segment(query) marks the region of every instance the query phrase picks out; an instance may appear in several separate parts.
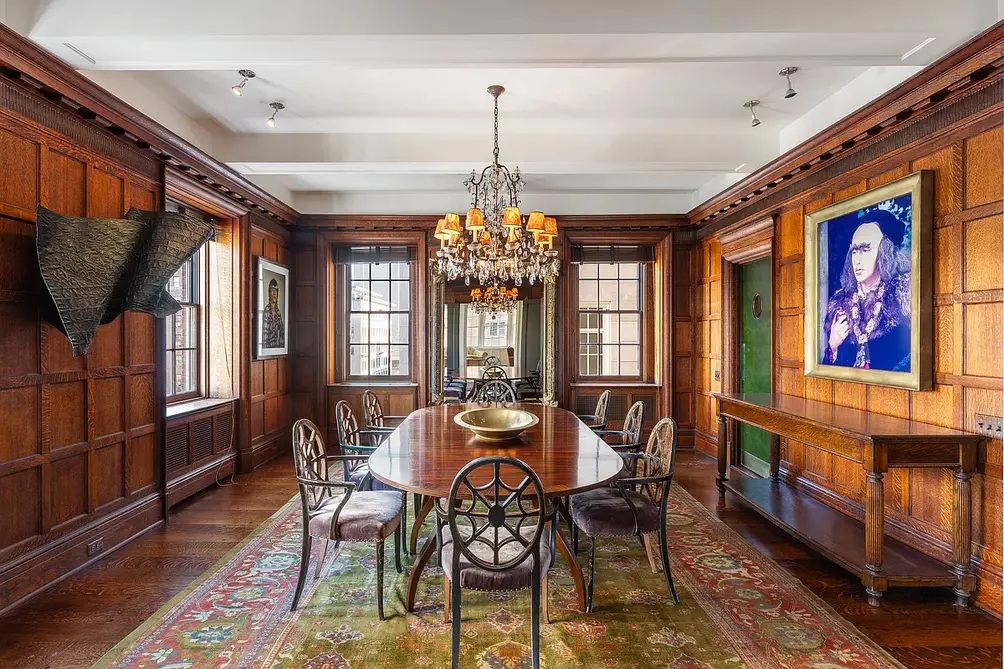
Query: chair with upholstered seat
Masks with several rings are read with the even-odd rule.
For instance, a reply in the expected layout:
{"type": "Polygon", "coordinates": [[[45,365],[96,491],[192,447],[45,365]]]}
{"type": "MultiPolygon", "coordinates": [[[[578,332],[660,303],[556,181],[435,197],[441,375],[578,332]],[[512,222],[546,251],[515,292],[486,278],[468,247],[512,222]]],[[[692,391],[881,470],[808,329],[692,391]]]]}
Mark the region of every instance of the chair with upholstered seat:
{"type": "MultiPolygon", "coordinates": [[[[344,455],[354,455],[367,456],[373,452],[387,436],[387,432],[382,430],[360,429],[351,406],[343,399],[336,403],[334,412],[340,452],[344,455]]],[[[394,490],[389,486],[371,477],[366,457],[357,457],[354,462],[350,457],[343,461],[345,480],[355,483],[358,489],[387,490],[394,490]]]]}
{"type": "Polygon", "coordinates": [[[539,669],[539,630],[542,607],[545,621],[549,623],[547,601],[547,576],[554,557],[554,508],[545,496],[540,480],[535,472],[522,461],[512,457],[494,456],[479,458],[467,464],[456,476],[447,499],[438,501],[436,506],[440,556],[444,577],[445,618],[452,618],[452,667],[458,668],[460,647],[461,595],[463,589],[494,592],[531,589],[531,643],[533,668],[539,669]]]}
{"type": "Polygon", "coordinates": [[[363,394],[363,398],[364,416],[367,429],[379,431],[393,431],[401,421],[408,417],[406,416],[389,416],[384,414],[381,402],[376,394],[372,390],[366,389],[363,394]]]}
{"type": "Polygon", "coordinates": [[[580,414],[576,416],[594,430],[605,430],[607,423],[607,408],[611,394],[611,390],[605,390],[600,395],[594,410],[594,414],[580,414]]]}
{"type": "Polygon", "coordinates": [[[662,568],[673,600],[679,602],[669,565],[666,526],[669,491],[672,483],[677,438],[675,421],[667,418],[660,421],[653,429],[643,453],[622,453],[626,460],[637,460],[638,469],[637,476],[623,477],[615,482],[616,486],[600,488],[574,495],[570,499],[570,513],[576,527],[590,537],[589,574],[586,609],[591,612],[595,578],[595,550],[597,537],[643,536],[658,532],[662,568]]]}
{"type": "Polygon", "coordinates": [[[327,455],[323,441],[316,426],[307,419],[299,419],[293,425],[293,449],[295,470],[300,494],[303,525],[302,549],[298,581],[290,610],[296,610],[307,576],[313,539],[321,539],[323,542],[314,577],[319,577],[330,541],[373,542],[376,546],[377,594],[379,620],[384,620],[383,601],[383,568],[385,539],[393,533],[396,568],[398,573],[402,572],[400,547],[402,538],[403,493],[391,490],[371,491],[360,491],[354,482],[333,480],[330,466],[367,456],[351,455],[327,455]]]}

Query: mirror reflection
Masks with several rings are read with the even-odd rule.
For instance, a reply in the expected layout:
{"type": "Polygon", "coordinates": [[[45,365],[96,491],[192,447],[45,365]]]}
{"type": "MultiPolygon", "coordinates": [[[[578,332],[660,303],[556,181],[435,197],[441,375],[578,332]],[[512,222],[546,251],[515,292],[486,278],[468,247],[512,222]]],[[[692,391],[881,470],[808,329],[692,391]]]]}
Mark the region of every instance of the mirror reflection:
{"type": "Polygon", "coordinates": [[[505,291],[509,294],[493,303],[503,303],[497,311],[486,305],[486,289],[471,288],[460,281],[446,285],[443,319],[444,335],[444,394],[448,402],[475,401],[480,390],[488,381],[501,380],[510,386],[517,401],[535,401],[540,399],[543,362],[542,286],[503,286],[495,292],[505,291]]]}

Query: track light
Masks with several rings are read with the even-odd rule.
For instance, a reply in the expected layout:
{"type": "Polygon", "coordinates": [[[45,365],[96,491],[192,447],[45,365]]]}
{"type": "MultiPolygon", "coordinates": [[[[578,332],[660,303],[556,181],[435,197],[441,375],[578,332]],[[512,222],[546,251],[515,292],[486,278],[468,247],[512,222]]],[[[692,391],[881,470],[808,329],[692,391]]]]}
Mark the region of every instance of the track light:
{"type": "Polygon", "coordinates": [[[793,97],[798,94],[793,88],[791,84],[790,76],[798,71],[799,68],[794,66],[788,66],[779,71],[779,76],[783,76],[787,79],[788,88],[784,96],[786,100],[793,97]]]}
{"type": "Polygon", "coordinates": [[[276,122],[275,117],[277,113],[285,108],[284,104],[280,102],[273,102],[268,104],[273,110],[272,115],[268,118],[266,122],[270,128],[274,128],[276,126],[276,122]]]}
{"type": "Polygon", "coordinates": [[[243,88],[248,81],[256,76],[254,71],[247,69],[242,69],[237,72],[243,79],[239,84],[232,87],[231,89],[234,94],[239,97],[243,95],[243,88]]]}
{"type": "Polygon", "coordinates": [[[761,122],[757,117],[755,113],[754,108],[760,104],[760,100],[750,100],[743,104],[744,108],[748,108],[750,110],[752,119],[751,122],[751,127],[757,127],[761,122]]]}

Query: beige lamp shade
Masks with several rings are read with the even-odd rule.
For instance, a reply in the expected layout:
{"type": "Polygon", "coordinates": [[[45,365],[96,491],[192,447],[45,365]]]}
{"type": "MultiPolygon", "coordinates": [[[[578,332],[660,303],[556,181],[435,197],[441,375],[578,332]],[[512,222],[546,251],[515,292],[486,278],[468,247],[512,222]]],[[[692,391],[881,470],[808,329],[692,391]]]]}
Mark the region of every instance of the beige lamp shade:
{"type": "Polygon", "coordinates": [[[483,230],[485,227],[483,212],[477,208],[472,208],[468,210],[466,221],[466,229],[469,231],[476,231],[483,230]]]}
{"type": "Polygon", "coordinates": [[[504,215],[502,225],[509,228],[522,227],[521,215],[518,207],[506,207],[504,215]]]}
{"type": "Polygon", "coordinates": [[[555,217],[544,217],[544,233],[553,237],[558,234],[558,226],[555,217]]]}
{"type": "Polygon", "coordinates": [[[446,215],[444,229],[450,236],[460,235],[463,231],[460,224],[459,215],[452,213],[446,215]]]}
{"type": "Polygon", "coordinates": [[[545,229],[545,217],[543,213],[538,211],[534,211],[530,215],[527,222],[526,231],[533,233],[543,232],[545,229]]]}
{"type": "Polygon", "coordinates": [[[442,218],[438,220],[434,235],[434,238],[445,241],[449,239],[450,235],[445,229],[446,223],[446,218],[442,218]]]}

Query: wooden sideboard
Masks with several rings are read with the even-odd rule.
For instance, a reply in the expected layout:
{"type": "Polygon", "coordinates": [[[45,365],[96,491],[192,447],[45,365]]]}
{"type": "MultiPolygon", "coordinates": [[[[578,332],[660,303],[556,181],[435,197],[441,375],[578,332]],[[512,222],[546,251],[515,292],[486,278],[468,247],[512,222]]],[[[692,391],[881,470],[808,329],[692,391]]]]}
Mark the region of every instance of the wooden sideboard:
{"type": "Polygon", "coordinates": [[[952,587],[958,604],[965,607],[976,584],[970,570],[971,550],[971,476],[977,469],[977,449],[984,438],[965,432],[781,394],[713,394],[719,403],[718,481],[721,494],[731,491],[768,519],[853,573],[859,574],[871,604],[876,607],[888,585],[952,587]],[[953,545],[953,565],[946,565],[903,543],[885,536],[883,476],[889,467],[945,467],[954,468],[953,545]],[[779,480],[780,437],[804,443],[862,464],[867,476],[864,524],[779,480]],[[729,419],[759,427],[771,433],[770,478],[729,477],[729,419]]]}

